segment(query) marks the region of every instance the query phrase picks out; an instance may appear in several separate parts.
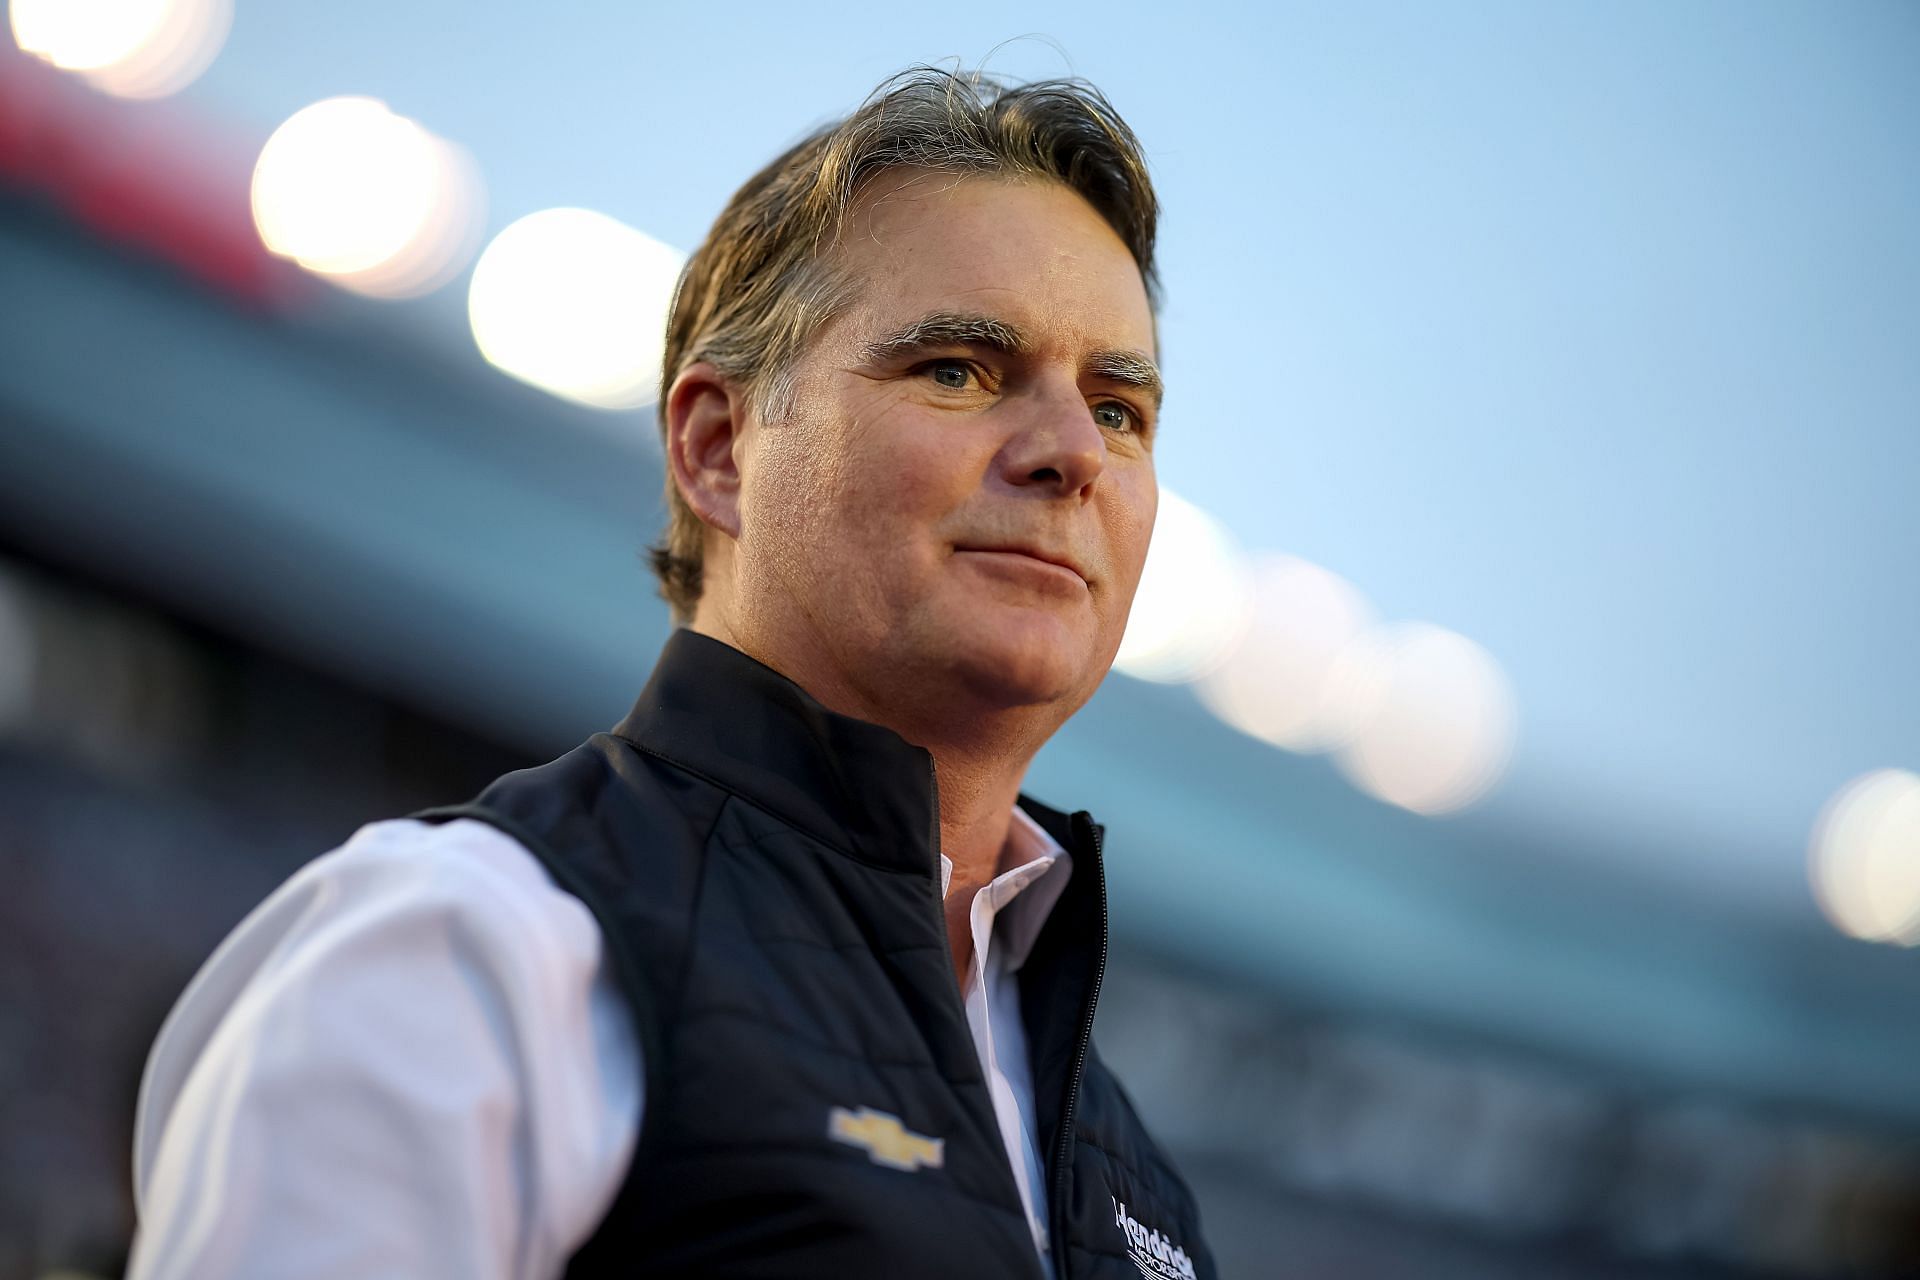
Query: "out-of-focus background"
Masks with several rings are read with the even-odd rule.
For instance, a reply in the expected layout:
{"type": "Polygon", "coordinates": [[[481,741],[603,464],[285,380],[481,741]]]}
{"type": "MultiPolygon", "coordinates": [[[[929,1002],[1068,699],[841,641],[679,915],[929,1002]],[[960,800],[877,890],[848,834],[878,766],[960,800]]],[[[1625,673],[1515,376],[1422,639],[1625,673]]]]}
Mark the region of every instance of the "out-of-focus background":
{"type": "Polygon", "coordinates": [[[1906,2],[847,6],[478,5],[447,0],[11,0],[0,71],[0,1276],[117,1275],[132,1225],[127,1144],[141,1059],[168,1005],[220,937],[282,877],[368,820],[467,797],[499,771],[552,756],[625,712],[669,625],[641,557],[661,518],[652,398],[661,320],[678,266],[738,182],[903,66],[948,58],[1018,77],[1082,74],[1100,84],[1146,142],[1164,205],[1164,512],[1119,669],[1034,767],[1031,790],[1108,822],[1116,958],[1098,1024],[1103,1047],[1194,1181],[1228,1275],[1428,1278],[1901,1275],[1920,1264],[1920,837],[1920,8],[1906,2]]]}

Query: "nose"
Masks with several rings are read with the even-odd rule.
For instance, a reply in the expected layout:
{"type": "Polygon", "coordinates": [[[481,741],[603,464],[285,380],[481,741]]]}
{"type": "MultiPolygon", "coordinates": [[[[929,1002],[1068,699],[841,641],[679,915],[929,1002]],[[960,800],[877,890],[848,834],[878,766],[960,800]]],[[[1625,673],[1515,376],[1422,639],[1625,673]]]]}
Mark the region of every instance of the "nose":
{"type": "Polygon", "coordinates": [[[998,459],[1005,480],[1018,487],[1043,486],[1059,497],[1087,496],[1107,462],[1107,441],[1078,388],[1070,382],[1066,386],[1037,389],[1015,433],[1003,447],[998,459]]]}

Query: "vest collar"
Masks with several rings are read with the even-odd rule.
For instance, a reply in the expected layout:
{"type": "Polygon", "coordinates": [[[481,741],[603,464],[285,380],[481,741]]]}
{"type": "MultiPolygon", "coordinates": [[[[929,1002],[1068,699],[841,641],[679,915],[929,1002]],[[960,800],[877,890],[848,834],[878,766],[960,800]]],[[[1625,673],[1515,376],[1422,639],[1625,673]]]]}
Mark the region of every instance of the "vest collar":
{"type": "Polygon", "coordinates": [[[788,678],[729,645],[685,628],[677,628],[667,640],[652,676],[631,713],[613,730],[616,736],[701,776],[772,812],[790,824],[864,862],[938,878],[937,804],[932,755],[886,728],[829,711],[788,678]]]}

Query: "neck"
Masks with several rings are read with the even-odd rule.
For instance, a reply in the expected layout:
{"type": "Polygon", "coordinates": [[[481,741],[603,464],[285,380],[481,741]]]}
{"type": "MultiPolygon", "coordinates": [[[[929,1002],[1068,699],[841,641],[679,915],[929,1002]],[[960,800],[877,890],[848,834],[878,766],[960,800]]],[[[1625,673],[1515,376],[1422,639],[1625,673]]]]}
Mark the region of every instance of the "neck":
{"type": "Polygon", "coordinates": [[[1010,846],[1009,831],[1020,785],[1032,752],[1012,757],[936,747],[932,749],[938,786],[941,851],[951,862],[952,871],[944,903],[949,949],[957,983],[965,991],[974,955],[971,913],[976,893],[1000,873],[1010,846]]]}
{"type": "Polygon", "coordinates": [[[1028,758],[985,757],[955,748],[932,748],[938,785],[941,851],[953,864],[953,889],[984,884],[999,874],[1012,814],[1028,762],[1028,758]]]}

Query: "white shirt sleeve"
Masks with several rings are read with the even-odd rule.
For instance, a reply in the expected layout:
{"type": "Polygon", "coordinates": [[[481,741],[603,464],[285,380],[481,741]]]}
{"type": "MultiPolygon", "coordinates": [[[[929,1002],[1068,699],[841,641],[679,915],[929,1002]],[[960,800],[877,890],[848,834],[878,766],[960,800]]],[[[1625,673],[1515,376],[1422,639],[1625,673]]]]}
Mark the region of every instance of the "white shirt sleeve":
{"type": "Polygon", "coordinates": [[[643,1102],[642,1065],[629,1011],[605,964],[600,930],[584,904],[555,885],[529,851],[491,826],[466,819],[437,826],[406,820],[373,824],[293,877],[236,928],[194,979],[160,1031],[143,1079],[136,1123],[135,1192],[140,1219],[129,1280],[272,1278],[276,1280],[551,1280],[602,1220],[629,1166],[643,1102]]]}

